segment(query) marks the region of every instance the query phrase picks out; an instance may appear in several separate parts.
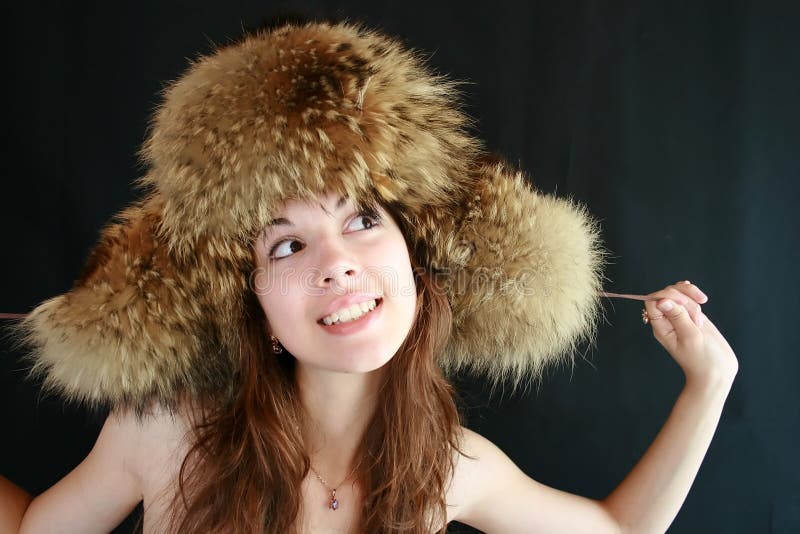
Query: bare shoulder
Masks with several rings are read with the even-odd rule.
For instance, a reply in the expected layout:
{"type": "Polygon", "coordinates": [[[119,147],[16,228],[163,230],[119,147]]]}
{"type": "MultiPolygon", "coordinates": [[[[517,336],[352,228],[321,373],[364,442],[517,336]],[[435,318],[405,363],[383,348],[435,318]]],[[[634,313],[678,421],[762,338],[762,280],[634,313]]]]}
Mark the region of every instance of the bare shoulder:
{"type": "Polygon", "coordinates": [[[184,413],[178,410],[171,410],[159,405],[153,405],[143,414],[139,415],[129,412],[117,415],[126,435],[130,438],[131,451],[128,456],[131,463],[130,468],[142,479],[143,485],[147,485],[150,480],[167,466],[163,463],[169,459],[173,459],[170,463],[182,458],[181,453],[185,452],[189,437],[191,428],[187,418],[184,413]]]}
{"type": "Polygon", "coordinates": [[[130,413],[125,413],[126,423],[132,427],[132,432],[138,435],[140,442],[139,446],[146,448],[163,444],[175,444],[185,439],[191,428],[189,421],[182,408],[178,409],[169,409],[160,405],[153,405],[141,415],[130,413]]]}
{"type": "Polygon", "coordinates": [[[460,451],[453,451],[454,459],[454,470],[451,483],[447,491],[448,521],[461,520],[476,498],[474,490],[476,484],[485,484],[484,475],[485,471],[484,467],[493,461],[493,457],[504,453],[487,439],[476,432],[462,426],[461,430],[460,451]]]}
{"type": "Polygon", "coordinates": [[[135,480],[142,498],[146,499],[152,486],[163,479],[165,470],[169,470],[170,464],[182,458],[181,454],[186,448],[190,427],[186,418],[181,412],[168,409],[160,405],[152,405],[140,415],[129,409],[119,409],[111,412],[105,422],[91,455],[106,457],[111,461],[119,463],[119,468],[135,480]]]}
{"type": "Polygon", "coordinates": [[[462,426],[460,429],[460,451],[453,451],[455,469],[453,475],[453,481],[452,485],[453,489],[460,489],[462,485],[475,475],[475,469],[479,467],[478,463],[485,454],[487,449],[493,446],[487,439],[470,429],[462,426]]]}
{"type": "Polygon", "coordinates": [[[51,532],[54,525],[59,525],[59,532],[108,532],[118,525],[149,492],[156,477],[152,463],[155,458],[163,457],[164,445],[179,435],[180,424],[176,424],[164,409],[154,408],[148,416],[140,417],[130,410],[114,410],[109,414],[91,451],[80,464],[51,488],[36,497],[31,503],[23,519],[20,532],[51,532]]]}
{"type": "Polygon", "coordinates": [[[468,428],[460,426],[461,436],[461,449],[460,453],[456,452],[457,459],[456,464],[456,469],[460,474],[471,473],[483,462],[489,460],[498,455],[506,456],[498,447],[489,440],[480,434],[468,428]]]}
{"type": "Polygon", "coordinates": [[[501,451],[492,442],[480,434],[468,428],[461,426],[463,451],[464,452],[471,456],[478,452],[486,453],[494,450],[501,451]]]}
{"type": "Polygon", "coordinates": [[[600,502],[564,492],[540,483],[527,475],[496,445],[476,432],[462,428],[462,454],[457,454],[456,466],[448,496],[449,521],[457,520],[486,532],[548,532],[557,531],[580,532],[618,532],[618,527],[600,502]]]}
{"type": "Polygon", "coordinates": [[[161,406],[154,406],[140,416],[135,416],[127,423],[136,428],[132,432],[137,435],[138,442],[131,458],[134,469],[140,481],[144,508],[143,532],[164,532],[164,522],[168,515],[169,506],[178,487],[178,479],[180,468],[189,449],[191,441],[191,426],[185,413],[181,410],[170,410],[161,406]]]}

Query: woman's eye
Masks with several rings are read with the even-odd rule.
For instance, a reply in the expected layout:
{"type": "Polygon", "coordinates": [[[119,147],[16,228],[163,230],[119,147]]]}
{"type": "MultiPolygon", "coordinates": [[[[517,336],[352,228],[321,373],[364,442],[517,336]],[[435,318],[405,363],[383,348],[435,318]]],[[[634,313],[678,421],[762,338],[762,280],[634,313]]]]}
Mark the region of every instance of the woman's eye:
{"type": "MultiPolygon", "coordinates": [[[[367,212],[365,211],[360,213],[351,221],[351,225],[348,226],[349,229],[354,221],[355,222],[366,220],[369,221],[365,229],[369,229],[373,227],[378,225],[380,221],[380,215],[375,212],[367,212]]],[[[356,228],[356,232],[361,229],[356,228]]]]}
{"type": "Polygon", "coordinates": [[[269,257],[273,259],[280,259],[288,256],[302,249],[302,245],[297,239],[287,239],[278,242],[269,250],[269,257]]]}

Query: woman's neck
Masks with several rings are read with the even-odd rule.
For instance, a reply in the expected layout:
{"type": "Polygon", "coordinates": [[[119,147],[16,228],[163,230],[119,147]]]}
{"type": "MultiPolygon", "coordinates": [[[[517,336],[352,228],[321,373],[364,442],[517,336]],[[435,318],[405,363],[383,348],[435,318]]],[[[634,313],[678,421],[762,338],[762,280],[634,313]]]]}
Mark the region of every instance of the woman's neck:
{"type": "Polygon", "coordinates": [[[361,459],[356,457],[359,445],[376,408],[379,389],[385,368],[363,374],[340,373],[298,365],[296,376],[302,404],[308,416],[303,432],[309,447],[309,452],[313,468],[331,484],[337,484],[348,475],[361,459]]]}

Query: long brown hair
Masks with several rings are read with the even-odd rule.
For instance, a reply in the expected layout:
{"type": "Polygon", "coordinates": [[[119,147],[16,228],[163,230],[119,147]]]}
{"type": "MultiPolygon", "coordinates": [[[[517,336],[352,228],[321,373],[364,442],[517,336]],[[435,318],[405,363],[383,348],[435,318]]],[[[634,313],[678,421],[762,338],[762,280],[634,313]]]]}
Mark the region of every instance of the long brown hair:
{"type": "MultiPolygon", "coordinates": [[[[246,303],[246,317],[241,327],[241,368],[238,393],[232,401],[219,404],[195,403],[189,408],[195,440],[181,466],[178,489],[170,506],[169,530],[178,532],[297,533],[301,499],[301,483],[309,471],[310,462],[300,429],[302,413],[294,378],[294,357],[285,353],[276,357],[267,342],[265,314],[254,294],[249,293],[246,303]]],[[[452,315],[447,298],[433,276],[422,269],[412,255],[418,297],[415,323],[397,353],[390,361],[373,418],[358,448],[363,461],[357,473],[364,497],[359,530],[371,533],[429,533],[436,528],[446,529],[446,486],[454,471],[454,451],[460,451],[460,417],[452,388],[435,362],[450,335],[452,315]]]]}

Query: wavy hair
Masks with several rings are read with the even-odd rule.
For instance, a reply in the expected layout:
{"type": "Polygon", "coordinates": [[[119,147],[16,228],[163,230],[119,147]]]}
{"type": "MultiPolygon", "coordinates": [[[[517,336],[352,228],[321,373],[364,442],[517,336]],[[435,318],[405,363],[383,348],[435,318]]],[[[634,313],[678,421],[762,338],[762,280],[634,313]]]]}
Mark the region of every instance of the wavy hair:
{"type": "MultiPolygon", "coordinates": [[[[194,440],[181,466],[177,490],[171,503],[167,529],[172,532],[298,533],[301,508],[301,483],[309,472],[310,461],[300,429],[303,415],[294,375],[295,359],[287,353],[275,357],[267,340],[266,317],[254,293],[250,292],[245,303],[246,317],[241,326],[239,391],[227,403],[191,402],[189,408],[194,440]]],[[[452,329],[452,313],[446,296],[433,275],[420,268],[412,253],[411,264],[414,270],[418,297],[414,324],[400,348],[389,362],[373,416],[357,452],[364,459],[356,474],[364,494],[359,531],[373,533],[429,533],[436,529],[446,531],[446,487],[454,471],[455,451],[460,452],[460,417],[453,389],[436,363],[436,356],[442,352],[452,329]]],[[[392,215],[402,225],[401,218],[392,215]]]]}

